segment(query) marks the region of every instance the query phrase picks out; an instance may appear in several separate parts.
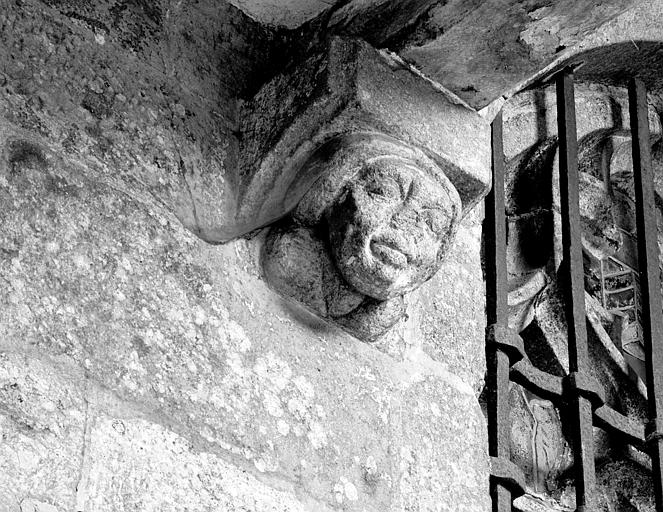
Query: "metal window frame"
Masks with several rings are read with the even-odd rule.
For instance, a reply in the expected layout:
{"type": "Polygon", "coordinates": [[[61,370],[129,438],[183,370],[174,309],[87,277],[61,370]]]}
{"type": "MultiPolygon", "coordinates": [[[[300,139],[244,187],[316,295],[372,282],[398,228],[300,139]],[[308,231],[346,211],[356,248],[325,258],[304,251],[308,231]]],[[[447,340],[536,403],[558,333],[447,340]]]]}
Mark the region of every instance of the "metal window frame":
{"type": "Polygon", "coordinates": [[[643,339],[645,343],[649,421],[644,426],[606,405],[603,387],[589,374],[579,200],[576,119],[572,69],[564,69],[556,77],[559,148],[563,259],[560,275],[563,284],[568,333],[569,375],[563,378],[546,373],[533,366],[525,352],[522,339],[508,328],[504,162],[501,111],[492,123],[492,151],[493,187],[486,200],[485,242],[487,302],[487,327],[486,338],[488,427],[491,464],[490,488],[494,512],[511,512],[514,498],[524,493],[524,475],[510,460],[510,415],[508,395],[510,381],[517,383],[537,395],[569,408],[572,418],[571,432],[575,466],[577,512],[593,512],[597,508],[593,426],[598,426],[651,455],[657,512],[663,512],[663,314],[661,291],[646,90],[642,81],[634,77],[629,84],[629,97],[636,199],[636,214],[643,339]]]}

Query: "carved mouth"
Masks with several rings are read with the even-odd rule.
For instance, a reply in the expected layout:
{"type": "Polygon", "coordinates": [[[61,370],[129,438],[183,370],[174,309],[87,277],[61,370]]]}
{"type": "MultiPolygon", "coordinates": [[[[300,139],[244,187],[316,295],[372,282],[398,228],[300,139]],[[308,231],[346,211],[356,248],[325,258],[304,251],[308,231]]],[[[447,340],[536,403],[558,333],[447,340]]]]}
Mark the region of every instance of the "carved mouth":
{"type": "Polygon", "coordinates": [[[397,268],[403,268],[408,264],[408,259],[405,253],[392,244],[387,242],[373,240],[370,244],[371,251],[376,258],[387,264],[397,268]]]}

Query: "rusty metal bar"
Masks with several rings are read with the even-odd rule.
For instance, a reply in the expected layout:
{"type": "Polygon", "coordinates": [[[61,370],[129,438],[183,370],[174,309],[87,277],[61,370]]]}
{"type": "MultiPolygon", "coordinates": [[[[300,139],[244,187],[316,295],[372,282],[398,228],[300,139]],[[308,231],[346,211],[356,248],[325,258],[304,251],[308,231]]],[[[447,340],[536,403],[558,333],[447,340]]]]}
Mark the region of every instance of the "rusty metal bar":
{"type": "Polygon", "coordinates": [[[505,168],[503,152],[502,127],[502,112],[500,111],[492,122],[492,160],[493,182],[491,190],[486,198],[486,208],[485,221],[486,225],[485,236],[487,291],[487,322],[489,326],[494,324],[504,329],[508,324],[506,246],[506,228],[504,174],[505,168]]]}
{"type": "Polygon", "coordinates": [[[606,404],[594,410],[594,424],[609,433],[618,436],[626,442],[642,450],[645,444],[645,432],[644,425],[618,412],[606,404]]]}
{"type": "Polygon", "coordinates": [[[554,403],[558,407],[562,405],[563,399],[563,378],[542,371],[537,368],[526,358],[512,365],[510,372],[510,376],[511,380],[538,396],[554,403]]]}
{"type": "Polygon", "coordinates": [[[661,288],[658,252],[657,220],[654,205],[654,196],[647,100],[646,90],[643,82],[636,78],[629,83],[629,96],[636,206],[636,220],[638,237],[638,253],[640,280],[640,288],[642,296],[642,323],[646,357],[646,372],[649,412],[649,423],[646,430],[652,463],[657,512],[663,512],[663,433],[661,427],[663,416],[663,306],[660,292],[661,288]]]}
{"type": "MultiPolygon", "coordinates": [[[[584,282],[581,240],[577,155],[577,141],[573,75],[571,70],[566,69],[559,73],[556,80],[557,92],[557,113],[560,162],[559,160],[563,257],[564,269],[561,275],[564,280],[565,310],[568,329],[569,363],[569,374],[587,372],[589,367],[584,297],[584,282]]],[[[576,480],[576,510],[588,512],[595,510],[595,476],[593,436],[592,407],[590,400],[579,393],[568,397],[574,423],[573,428],[573,445],[576,480]]]]}
{"type": "MultiPolygon", "coordinates": [[[[487,324],[505,328],[508,322],[506,252],[506,234],[504,176],[504,161],[502,135],[502,113],[500,112],[492,122],[492,152],[493,186],[486,199],[485,238],[487,304],[487,324]]],[[[489,454],[493,460],[510,460],[510,410],[508,398],[509,384],[509,356],[494,343],[486,343],[487,375],[486,381],[487,392],[489,443],[489,454]]],[[[496,473],[494,468],[491,475],[490,490],[493,502],[493,512],[512,512],[512,492],[504,482],[494,478],[496,473]]]]}

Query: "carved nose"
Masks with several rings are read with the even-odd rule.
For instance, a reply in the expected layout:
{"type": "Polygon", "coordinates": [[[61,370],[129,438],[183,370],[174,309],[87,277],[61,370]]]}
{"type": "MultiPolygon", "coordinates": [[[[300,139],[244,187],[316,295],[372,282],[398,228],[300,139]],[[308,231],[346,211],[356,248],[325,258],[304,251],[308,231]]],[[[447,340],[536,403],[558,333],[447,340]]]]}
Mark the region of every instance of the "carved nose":
{"type": "Polygon", "coordinates": [[[414,209],[408,207],[399,209],[392,217],[392,222],[391,222],[394,227],[403,227],[403,225],[413,225],[417,223],[419,215],[414,209]]]}

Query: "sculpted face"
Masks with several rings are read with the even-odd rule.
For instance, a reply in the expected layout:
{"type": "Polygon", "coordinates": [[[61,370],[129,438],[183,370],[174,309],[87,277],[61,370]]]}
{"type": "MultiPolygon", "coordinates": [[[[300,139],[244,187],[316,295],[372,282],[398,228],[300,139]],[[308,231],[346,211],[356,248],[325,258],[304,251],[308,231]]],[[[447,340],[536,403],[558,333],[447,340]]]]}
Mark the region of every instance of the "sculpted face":
{"type": "Polygon", "coordinates": [[[350,182],[326,213],[332,255],[338,269],[347,282],[366,295],[385,300],[415,289],[431,277],[438,269],[446,246],[451,241],[461,215],[461,200],[455,188],[443,174],[431,176],[404,159],[396,157],[383,157],[366,164],[350,182]]]}

